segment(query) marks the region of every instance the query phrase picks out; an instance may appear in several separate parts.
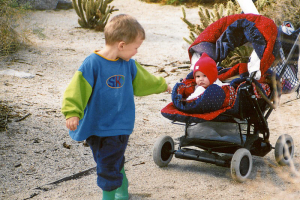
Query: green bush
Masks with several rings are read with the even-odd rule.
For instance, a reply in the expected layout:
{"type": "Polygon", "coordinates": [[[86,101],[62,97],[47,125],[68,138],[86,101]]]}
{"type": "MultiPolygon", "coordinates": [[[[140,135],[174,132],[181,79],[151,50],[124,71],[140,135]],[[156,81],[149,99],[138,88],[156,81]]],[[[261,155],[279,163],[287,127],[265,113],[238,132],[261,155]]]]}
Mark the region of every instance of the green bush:
{"type": "Polygon", "coordinates": [[[24,36],[20,36],[14,29],[17,25],[16,24],[17,19],[20,17],[24,14],[24,7],[19,7],[15,0],[0,0],[0,56],[5,56],[9,54],[17,51],[23,43],[24,39],[24,36]]]}
{"type": "Polygon", "coordinates": [[[103,31],[105,26],[107,23],[111,13],[117,11],[118,11],[118,9],[114,9],[114,6],[110,6],[107,4],[109,4],[114,0],[72,0],[73,2],[73,6],[76,12],[79,17],[78,22],[81,27],[86,28],[94,29],[99,31],[103,31]]]}

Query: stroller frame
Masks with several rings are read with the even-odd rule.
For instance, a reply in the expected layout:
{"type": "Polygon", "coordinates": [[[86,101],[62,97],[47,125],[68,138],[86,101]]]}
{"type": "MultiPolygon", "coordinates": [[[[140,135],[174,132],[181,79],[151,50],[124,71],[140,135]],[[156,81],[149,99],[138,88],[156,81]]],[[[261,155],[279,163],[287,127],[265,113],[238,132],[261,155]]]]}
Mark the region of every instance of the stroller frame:
{"type": "MultiPolygon", "coordinates": [[[[188,158],[194,160],[206,162],[222,166],[229,167],[230,163],[227,156],[223,157],[216,154],[213,158],[210,156],[207,157],[207,152],[214,155],[213,152],[226,153],[233,154],[236,150],[240,148],[244,148],[249,149],[252,155],[263,156],[272,150],[272,147],[269,142],[269,136],[270,134],[267,121],[268,116],[263,113],[259,105],[258,100],[254,95],[250,93],[252,86],[252,84],[247,83],[243,88],[239,88],[245,93],[244,97],[248,99],[255,111],[257,117],[255,118],[254,116],[246,117],[245,120],[233,122],[238,124],[239,128],[239,133],[241,144],[223,142],[225,143],[220,145],[220,141],[216,141],[216,146],[214,145],[214,141],[207,141],[206,139],[204,144],[196,144],[200,141],[195,142],[194,146],[198,147],[206,151],[201,157],[201,153],[196,155],[194,150],[190,151],[183,147],[187,145],[184,143],[190,143],[186,139],[188,135],[188,128],[193,124],[185,123],[185,136],[181,137],[180,140],[179,150],[174,151],[175,157],[184,159],[188,158]],[[246,134],[246,141],[244,137],[243,138],[242,124],[247,124],[246,134]],[[258,136],[262,133],[262,138],[258,136]],[[266,145],[261,145],[262,142],[266,145]]],[[[266,113],[269,115],[270,112],[266,113]]]]}
{"type": "MultiPolygon", "coordinates": [[[[222,115],[231,118],[231,122],[225,121],[229,123],[237,123],[239,131],[240,144],[236,143],[224,141],[205,139],[198,139],[188,138],[189,127],[196,125],[188,122],[171,122],[175,124],[185,125],[185,135],[179,138],[179,145],[178,150],[174,150],[174,142],[172,138],[168,136],[161,136],[154,145],[153,156],[154,162],[160,167],[164,167],[168,165],[174,154],[176,158],[199,161],[214,164],[225,167],[230,167],[231,171],[231,175],[233,179],[239,182],[243,182],[248,179],[252,169],[252,155],[263,157],[273,149],[275,149],[275,158],[279,165],[289,165],[292,159],[294,152],[294,145],[292,137],[286,134],[280,136],[277,141],[275,147],[272,146],[269,141],[270,133],[267,120],[274,109],[275,99],[272,104],[270,100],[275,97],[275,89],[272,90],[270,98],[266,97],[259,99],[254,95],[252,82],[256,85],[259,84],[254,78],[255,73],[250,76],[247,78],[246,83],[239,87],[240,98],[248,102],[253,109],[253,112],[249,113],[243,112],[243,108],[239,101],[239,112],[238,117],[229,115],[225,113],[221,114],[222,115]],[[197,149],[186,148],[189,146],[193,146],[199,148],[197,149]],[[247,126],[246,130],[243,130],[242,125],[246,124],[247,126]]],[[[299,40],[300,32],[292,47],[287,58],[283,60],[282,70],[279,76],[279,80],[281,79],[287,66],[287,63],[295,49],[299,40]]],[[[299,86],[297,90],[297,98],[299,95],[299,86]]],[[[212,120],[211,122],[221,122],[212,120]]]]}

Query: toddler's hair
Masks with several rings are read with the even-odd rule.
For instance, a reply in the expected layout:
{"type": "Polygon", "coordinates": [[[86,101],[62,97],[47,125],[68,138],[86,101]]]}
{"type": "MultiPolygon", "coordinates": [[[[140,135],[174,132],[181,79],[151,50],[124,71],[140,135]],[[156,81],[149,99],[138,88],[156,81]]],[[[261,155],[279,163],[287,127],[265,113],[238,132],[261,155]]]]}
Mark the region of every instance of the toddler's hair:
{"type": "Polygon", "coordinates": [[[106,44],[111,45],[115,43],[116,42],[124,41],[126,43],[130,43],[134,42],[138,35],[143,41],[145,38],[145,32],[143,28],[137,20],[133,17],[129,15],[125,14],[120,14],[115,16],[106,24],[104,31],[106,44]]]}

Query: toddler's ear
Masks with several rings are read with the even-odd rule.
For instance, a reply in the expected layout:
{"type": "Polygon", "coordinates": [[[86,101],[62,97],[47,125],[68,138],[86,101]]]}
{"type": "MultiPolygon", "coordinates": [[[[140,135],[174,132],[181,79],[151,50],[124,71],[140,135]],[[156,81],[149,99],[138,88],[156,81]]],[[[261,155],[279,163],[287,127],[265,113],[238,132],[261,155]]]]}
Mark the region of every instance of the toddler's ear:
{"type": "Polygon", "coordinates": [[[123,50],[126,43],[124,41],[120,41],[118,44],[118,48],[119,50],[123,50]]]}

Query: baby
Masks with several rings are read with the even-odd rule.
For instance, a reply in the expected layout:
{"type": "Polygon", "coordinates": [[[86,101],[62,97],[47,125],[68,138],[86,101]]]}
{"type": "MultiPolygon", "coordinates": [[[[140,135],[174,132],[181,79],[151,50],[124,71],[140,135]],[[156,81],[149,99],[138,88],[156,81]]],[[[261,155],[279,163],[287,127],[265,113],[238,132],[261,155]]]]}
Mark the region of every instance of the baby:
{"type": "Polygon", "coordinates": [[[193,73],[196,84],[194,92],[185,100],[190,100],[195,98],[202,94],[205,90],[205,89],[216,81],[218,76],[218,72],[216,64],[216,62],[205,53],[203,53],[199,60],[195,63],[193,73]]]}

